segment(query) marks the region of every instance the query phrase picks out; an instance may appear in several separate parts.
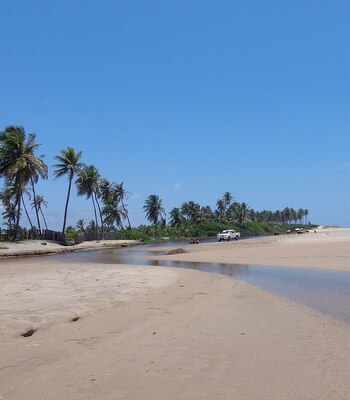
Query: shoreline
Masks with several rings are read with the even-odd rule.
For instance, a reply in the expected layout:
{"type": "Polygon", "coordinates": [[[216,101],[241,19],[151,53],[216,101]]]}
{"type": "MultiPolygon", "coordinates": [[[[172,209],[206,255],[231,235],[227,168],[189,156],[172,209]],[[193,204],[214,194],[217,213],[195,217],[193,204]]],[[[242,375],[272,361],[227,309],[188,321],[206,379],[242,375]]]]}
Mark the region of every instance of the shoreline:
{"type": "MultiPolygon", "coordinates": [[[[245,265],[326,269],[344,271],[350,271],[350,228],[330,228],[317,232],[317,234],[312,233],[300,235],[273,236],[260,238],[258,237],[247,240],[226,242],[218,242],[184,246],[185,253],[180,254],[167,255],[161,254],[148,257],[153,260],[193,262],[245,265]]],[[[149,250],[157,252],[175,250],[176,246],[165,247],[160,248],[150,246],[149,250]]]]}
{"type": "Polygon", "coordinates": [[[25,240],[27,241],[15,242],[5,242],[4,246],[0,241],[0,260],[5,259],[18,259],[35,256],[63,254],[88,250],[96,250],[103,249],[120,248],[134,246],[140,244],[137,240],[105,240],[84,242],[77,245],[67,246],[52,241],[42,240],[25,240]]]}

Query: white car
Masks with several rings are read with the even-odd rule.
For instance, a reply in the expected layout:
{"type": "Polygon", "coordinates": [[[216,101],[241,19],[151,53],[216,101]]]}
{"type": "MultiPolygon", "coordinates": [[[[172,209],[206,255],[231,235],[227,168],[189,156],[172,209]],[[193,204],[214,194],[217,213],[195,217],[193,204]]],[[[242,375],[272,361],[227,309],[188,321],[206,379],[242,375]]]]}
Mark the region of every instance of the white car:
{"type": "Polygon", "coordinates": [[[240,237],[240,232],[236,232],[235,230],[225,230],[218,234],[217,233],[217,237],[219,241],[219,242],[223,240],[229,241],[235,239],[233,240],[238,240],[240,237]]]}

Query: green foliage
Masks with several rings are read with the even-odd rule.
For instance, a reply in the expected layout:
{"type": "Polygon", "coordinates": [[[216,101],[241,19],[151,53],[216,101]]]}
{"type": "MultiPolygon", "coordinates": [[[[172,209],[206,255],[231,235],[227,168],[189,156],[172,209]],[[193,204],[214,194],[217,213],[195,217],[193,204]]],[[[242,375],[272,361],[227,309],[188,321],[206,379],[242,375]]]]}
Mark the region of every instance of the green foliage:
{"type": "Polygon", "coordinates": [[[79,233],[74,227],[70,226],[69,225],[66,229],[66,242],[69,243],[74,243],[74,239],[77,234],[79,233]]]}

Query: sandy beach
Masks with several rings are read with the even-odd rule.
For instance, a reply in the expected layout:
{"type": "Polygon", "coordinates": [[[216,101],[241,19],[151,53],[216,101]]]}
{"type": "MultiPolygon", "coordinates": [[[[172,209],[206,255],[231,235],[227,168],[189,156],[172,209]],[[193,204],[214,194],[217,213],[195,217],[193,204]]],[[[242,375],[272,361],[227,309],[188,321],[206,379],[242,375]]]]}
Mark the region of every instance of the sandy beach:
{"type": "Polygon", "coordinates": [[[104,240],[84,242],[76,245],[66,246],[60,244],[56,242],[44,240],[27,240],[25,241],[0,243],[0,258],[20,257],[56,254],[61,254],[79,251],[96,249],[125,247],[138,244],[138,242],[134,240],[104,240]]]}
{"type": "MultiPolygon", "coordinates": [[[[323,399],[346,400],[350,393],[350,326],[287,299],[233,278],[191,270],[144,266],[72,263],[61,264],[47,256],[0,261],[0,399],[174,399],[276,399],[323,399]]],[[[175,260],[320,268],[348,271],[350,267],[350,229],[330,229],[297,236],[260,238],[236,242],[187,245],[185,254],[157,257],[175,260]]]]}

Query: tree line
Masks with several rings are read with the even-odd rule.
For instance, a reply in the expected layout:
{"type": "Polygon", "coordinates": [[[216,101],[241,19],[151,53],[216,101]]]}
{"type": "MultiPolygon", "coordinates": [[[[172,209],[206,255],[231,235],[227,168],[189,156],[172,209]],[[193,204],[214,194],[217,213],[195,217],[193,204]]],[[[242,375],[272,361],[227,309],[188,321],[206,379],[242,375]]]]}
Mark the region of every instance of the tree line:
{"type": "MultiPolygon", "coordinates": [[[[236,201],[230,192],[225,192],[222,197],[216,201],[216,207],[214,210],[209,206],[203,206],[193,201],[189,201],[182,203],[180,207],[176,207],[171,210],[169,214],[169,225],[172,227],[178,227],[184,225],[193,225],[208,221],[226,224],[234,224],[242,227],[247,221],[268,223],[281,224],[300,223],[304,222],[306,225],[309,210],[300,208],[297,210],[287,207],[282,210],[270,211],[254,211],[247,203],[236,201]]],[[[146,217],[154,226],[158,225],[165,226],[166,223],[165,212],[162,201],[158,195],[150,195],[146,200],[143,207],[146,217]]]]}
{"type": "MultiPolygon", "coordinates": [[[[24,128],[19,126],[7,126],[0,134],[0,176],[4,181],[4,186],[0,192],[0,198],[3,208],[2,216],[8,228],[10,238],[16,240],[20,239],[22,211],[24,210],[30,226],[39,239],[43,221],[45,229],[49,229],[42,209],[48,205],[43,196],[36,193],[36,186],[39,179],[48,180],[48,167],[44,160],[44,155],[37,155],[40,146],[36,141],[35,133],[26,134],[24,128]],[[35,224],[30,218],[27,205],[28,200],[35,211],[36,219],[35,224]]],[[[102,236],[105,229],[124,228],[124,220],[131,229],[131,225],[125,200],[127,194],[123,183],[110,182],[107,178],[102,178],[96,167],[82,162],[82,151],[75,151],[72,147],[68,147],[59,153],[55,158],[56,163],[52,165],[54,169],[53,173],[55,178],[68,177],[68,185],[63,218],[62,235],[65,234],[72,184],[75,183],[78,196],[82,196],[91,201],[94,213],[94,228],[96,232],[101,230],[102,236]]]]}
{"type": "MultiPolygon", "coordinates": [[[[39,239],[42,227],[48,228],[43,209],[47,207],[47,203],[43,196],[37,193],[36,186],[40,179],[44,180],[48,179],[48,167],[44,160],[44,155],[37,155],[40,146],[36,141],[35,133],[26,134],[24,127],[10,126],[0,132],[0,176],[4,181],[4,186],[0,192],[0,198],[3,208],[2,216],[5,221],[12,239],[18,240],[21,235],[21,219],[24,212],[32,231],[37,233],[39,239]],[[30,206],[35,212],[35,223],[31,220],[28,210],[28,201],[30,206]]],[[[67,147],[54,157],[53,174],[55,179],[63,177],[68,178],[68,186],[64,209],[62,229],[62,236],[67,232],[66,226],[72,187],[74,183],[78,196],[84,197],[91,202],[94,218],[88,225],[81,219],[77,221],[75,228],[68,227],[78,232],[91,231],[102,234],[106,231],[132,229],[126,202],[129,193],[125,190],[123,182],[119,183],[112,182],[101,176],[97,168],[82,161],[82,152],[76,150],[71,147],[67,147]]],[[[154,194],[148,196],[143,205],[143,211],[146,218],[154,225],[156,237],[159,229],[168,225],[173,228],[199,224],[205,222],[214,222],[222,224],[234,224],[242,227],[248,221],[255,222],[279,224],[307,222],[309,211],[301,208],[297,210],[287,207],[282,210],[270,211],[255,211],[246,202],[238,202],[230,192],[226,192],[217,200],[214,210],[209,206],[203,206],[191,200],[183,203],[178,207],[172,209],[167,220],[162,198],[154,194]]]]}

